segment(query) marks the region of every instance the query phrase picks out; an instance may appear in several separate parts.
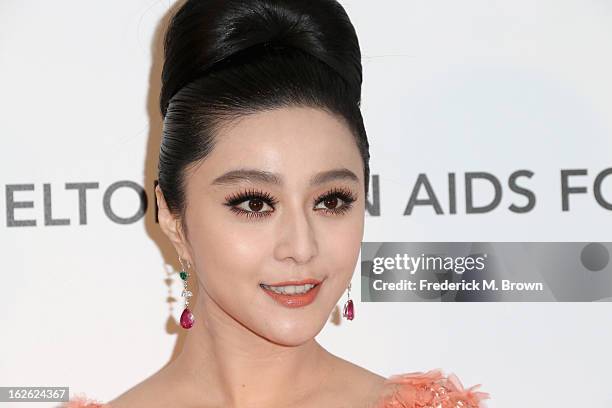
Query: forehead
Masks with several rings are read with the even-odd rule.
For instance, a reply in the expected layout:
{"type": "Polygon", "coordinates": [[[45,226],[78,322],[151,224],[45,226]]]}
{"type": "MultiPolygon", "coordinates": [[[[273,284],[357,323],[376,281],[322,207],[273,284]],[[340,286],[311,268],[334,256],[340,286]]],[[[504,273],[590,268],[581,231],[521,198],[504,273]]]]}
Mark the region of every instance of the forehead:
{"type": "Polygon", "coordinates": [[[209,155],[195,168],[193,175],[212,187],[226,185],[238,182],[246,176],[253,180],[280,185],[297,184],[309,186],[335,178],[355,182],[359,182],[362,165],[360,155],[352,133],[344,120],[321,109],[305,107],[291,107],[265,111],[245,116],[218,131],[215,140],[215,146],[209,155]],[[236,174],[235,170],[262,170],[276,175],[265,174],[249,171],[236,174]]]}

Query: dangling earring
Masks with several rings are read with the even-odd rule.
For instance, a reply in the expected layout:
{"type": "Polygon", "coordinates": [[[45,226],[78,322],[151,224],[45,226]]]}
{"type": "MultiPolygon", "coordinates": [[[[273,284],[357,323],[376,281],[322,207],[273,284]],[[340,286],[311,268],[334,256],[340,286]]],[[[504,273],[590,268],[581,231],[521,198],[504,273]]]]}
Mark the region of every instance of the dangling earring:
{"type": "Polygon", "coordinates": [[[344,306],[343,311],[343,317],[344,317],[348,320],[353,320],[354,316],[354,307],[352,299],[350,299],[350,295],[351,283],[349,283],[347,297],[348,295],[348,299],[344,306]]]}
{"type": "Polygon", "coordinates": [[[179,261],[181,265],[182,269],[179,274],[181,279],[182,279],[184,288],[182,292],[181,296],[185,297],[185,308],[181,315],[180,320],[181,326],[185,329],[189,329],[193,326],[194,322],[194,317],[192,313],[188,307],[189,303],[189,299],[192,295],[192,292],[187,289],[187,280],[190,275],[187,270],[190,266],[189,261],[186,269],[184,265],[182,259],[179,255],[179,261]]]}

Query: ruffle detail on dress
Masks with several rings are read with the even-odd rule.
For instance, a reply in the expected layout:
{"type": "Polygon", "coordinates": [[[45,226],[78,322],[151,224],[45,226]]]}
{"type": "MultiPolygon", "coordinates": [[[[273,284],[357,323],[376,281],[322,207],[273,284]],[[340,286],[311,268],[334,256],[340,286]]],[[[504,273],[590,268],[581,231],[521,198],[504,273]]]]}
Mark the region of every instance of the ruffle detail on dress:
{"type": "Polygon", "coordinates": [[[77,394],[72,397],[69,401],[64,404],[59,407],[61,408],[111,408],[109,404],[106,404],[97,400],[88,398],[86,395],[81,393],[82,394],[77,394]]]}
{"type": "Polygon", "coordinates": [[[475,390],[482,384],[478,384],[466,389],[455,374],[451,374],[447,377],[443,374],[441,369],[436,369],[426,372],[415,372],[393,375],[386,380],[386,391],[375,408],[423,408],[427,407],[444,408],[483,408],[487,407],[480,401],[491,398],[488,393],[475,390]]]}

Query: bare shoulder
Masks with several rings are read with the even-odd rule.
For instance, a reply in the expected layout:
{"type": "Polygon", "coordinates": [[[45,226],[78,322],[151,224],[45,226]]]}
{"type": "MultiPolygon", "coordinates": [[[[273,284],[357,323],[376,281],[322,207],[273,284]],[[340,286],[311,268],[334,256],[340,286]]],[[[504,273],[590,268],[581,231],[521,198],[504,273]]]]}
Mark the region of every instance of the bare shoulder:
{"type": "Polygon", "coordinates": [[[132,387],[109,402],[110,408],[130,408],[128,407],[138,408],[147,406],[154,407],[160,406],[153,403],[157,400],[152,395],[156,391],[150,385],[145,381],[132,387]]]}
{"type": "Polygon", "coordinates": [[[162,380],[159,372],[135,385],[124,392],[112,400],[108,402],[111,408],[159,408],[171,406],[173,401],[167,399],[173,394],[168,391],[168,384],[162,380]]]}
{"type": "Polygon", "coordinates": [[[356,401],[374,401],[383,392],[385,384],[386,378],[371,371],[339,357],[333,355],[333,364],[334,368],[332,376],[336,387],[342,390],[348,391],[354,396],[356,401]]]}

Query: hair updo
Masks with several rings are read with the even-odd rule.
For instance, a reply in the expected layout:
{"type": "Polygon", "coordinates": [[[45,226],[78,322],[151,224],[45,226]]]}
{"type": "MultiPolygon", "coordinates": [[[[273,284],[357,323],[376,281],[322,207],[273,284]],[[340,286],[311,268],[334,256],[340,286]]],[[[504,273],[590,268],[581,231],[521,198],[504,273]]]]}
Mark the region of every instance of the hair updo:
{"type": "Polygon", "coordinates": [[[158,183],[171,212],[184,218],[185,206],[184,170],[189,165],[206,157],[213,150],[215,132],[227,121],[249,114],[282,107],[305,106],[323,109],[344,119],[352,132],[363,160],[366,199],[369,185],[369,146],[360,109],[362,74],[360,47],[354,28],[342,6],[334,0],[188,0],[173,16],[164,39],[164,56],[160,108],[164,119],[158,169],[158,183]]]}

